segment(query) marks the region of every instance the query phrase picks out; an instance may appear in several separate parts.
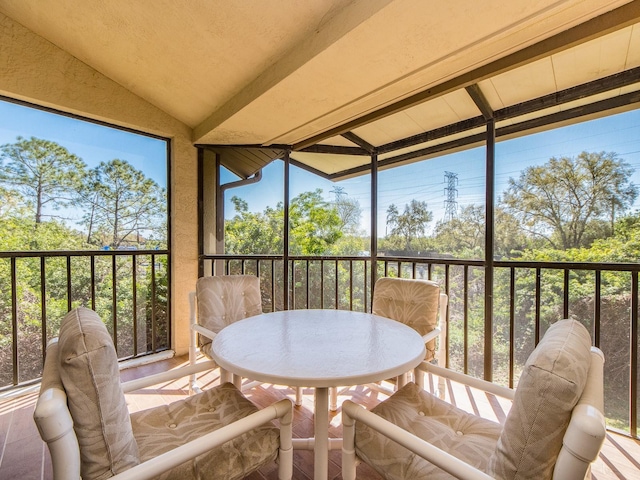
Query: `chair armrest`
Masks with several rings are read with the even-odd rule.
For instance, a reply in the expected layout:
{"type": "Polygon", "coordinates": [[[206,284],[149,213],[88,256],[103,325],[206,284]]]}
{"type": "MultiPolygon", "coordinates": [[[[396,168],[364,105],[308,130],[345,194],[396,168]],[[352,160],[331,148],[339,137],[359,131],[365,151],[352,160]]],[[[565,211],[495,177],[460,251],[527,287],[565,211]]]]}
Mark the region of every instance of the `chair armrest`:
{"type": "Polygon", "coordinates": [[[52,387],[42,391],[39,395],[33,417],[42,438],[47,444],[51,457],[55,459],[64,459],[64,461],[52,462],[54,479],[80,479],[80,465],[79,444],[73,428],[73,421],[67,406],[67,396],[62,388],[52,387]]]}
{"type": "Polygon", "coordinates": [[[213,340],[217,334],[214,332],[196,323],[195,324],[191,324],[191,328],[192,330],[213,340]]]}
{"type": "Polygon", "coordinates": [[[209,361],[202,362],[186,366],[160,373],[121,383],[123,392],[126,393],[161,383],[198,373],[203,371],[210,370],[217,368],[219,366],[213,361],[209,360],[209,361]]]}
{"type": "Polygon", "coordinates": [[[291,426],[293,411],[292,402],[288,399],[283,399],[261,410],[214,431],[136,466],[112,477],[113,480],[141,480],[155,478],[170,469],[179,465],[261,425],[276,419],[280,419],[281,434],[280,439],[280,462],[291,462],[292,456],[291,426]]]}
{"type": "Polygon", "coordinates": [[[459,383],[508,399],[513,400],[515,394],[515,390],[495,384],[439,366],[427,362],[423,362],[416,367],[419,370],[452,380],[459,383]]]}
{"type": "Polygon", "coordinates": [[[489,480],[493,478],[445,451],[440,449],[394,424],[366,410],[362,407],[346,399],[342,404],[343,424],[346,430],[343,441],[343,465],[349,465],[349,460],[345,461],[344,456],[353,456],[355,451],[354,420],[359,421],[389,438],[442,469],[458,478],[470,480],[489,480]]]}
{"type": "Polygon", "coordinates": [[[441,333],[441,329],[437,326],[435,329],[428,333],[422,336],[422,338],[425,344],[430,341],[438,337],[441,333]]]}
{"type": "Polygon", "coordinates": [[[606,425],[604,416],[602,412],[603,406],[603,369],[604,357],[601,351],[595,347],[592,347],[591,356],[591,364],[585,388],[578,404],[574,407],[571,418],[563,439],[563,445],[557,459],[552,478],[559,480],[568,477],[569,471],[576,478],[576,471],[585,476],[591,463],[596,460],[604,442],[606,434],[606,425]]]}

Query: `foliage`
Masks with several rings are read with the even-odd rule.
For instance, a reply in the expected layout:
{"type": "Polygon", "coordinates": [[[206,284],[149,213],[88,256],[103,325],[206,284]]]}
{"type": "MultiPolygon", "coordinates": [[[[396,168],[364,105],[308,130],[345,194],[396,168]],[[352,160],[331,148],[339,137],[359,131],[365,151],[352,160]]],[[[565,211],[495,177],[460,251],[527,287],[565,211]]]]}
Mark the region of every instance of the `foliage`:
{"type": "Polygon", "coordinates": [[[311,192],[303,192],[292,200],[289,208],[290,240],[290,253],[296,255],[318,255],[323,254],[342,237],[343,233],[341,229],[342,224],[336,207],[323,200],[321,188],[311,192]]]}
{"type": "Polygon", "coordinates": [[[45,206],[55,210],[69,206],[73,200],[71,193],[77,190],[84,175],[86,164],[78,157],[70,152],[65,148],[53,142],[33,137],[27,140],[22,137],[17,137],[17,143],[0,145],[0,182],[14,189],[22,195],[27,205],[34,209],[35,223],[41,223],[43,219],[45,206]]]}
{"type": "Polygon", "coordinates": [[[283,237],[282,233],[284,223],[283,219],[284,212],[280,203],[276,209],[267,207],[264,213],[255,213],[249,212],[247,202],[234,195],[231,200],[236,210],[236,215],[225,223],[225,249],[226,253],[245,254],[274,254],[283,252],[283,237]]]}
{"type": "Polygon", "coordinates": [[[442,249],[440,252],[453,254],[461,251],[476,252],[475,258],[483,256],[485,237],[485,219],[483,206],[479,205],[470,205],[462,208],[458,216],[448,221],[441,221],[436,224],[434,234],[436,242],[442,249]]]}
{"type": "Polygon", "coordinates": [[[360,228],[360,220],[362,213],[361,206],[357,200],[349,198],[343,187],[335,187],[332,191],[335,195],[334,205],[337,211],[340,221],[340,230],[348,234],[357,234],[360,228]]]}
{"type": "Polygon", "coordinates": [[[89,209],[82,219],[87,231],[87,241],[96,245],[108,245],[114,249],[127,244],[140,244],[140,233],[152,232],[158,229],[158,225],[163,225],[163,217],[166,217],[166,192],[151,179],[125,161],[115,159],[108,162],[101,162],[89,175],[90,179],[81,190],[81,196],[89,209]]]}
{"type": "Polygon", "coordinates": [[[404,249],[408,251],[415,250],[415,246],[411,245],[414,240],[424,235],[426,230],[427,224],[433,220],[433,213],[428,210],[427,202],[412,199],[410,203],[405,205],[404,211],[401,215],[394,203],[387,208],[387,223],[391,228],[390,236],[396,236],[402,238],[404,243],[404,249]]]}
{"type": "MultiPolygon", "coordinates": [[[[336,243],[343,237],[343,225],[336,207],[323,200],[321,188],[311,192],[305,192],[292,199],[289,208],[290,242],[290,255],[315,255],[328,254],[336,243]]],[[[249,213],[247,202],[235,196],[231,199],[237,214],[225,223],[225,252],[230,253],[258,254],[279,253],[283,250],[282,234],[284,223],[284,208],[282,203],[278,203],[276,208],[267,207],[263,213],[249,213]]]]}
{"type": "Polygon", "coordinates": [[[601,231],[601,227],[593,223],[609,218],[613,224],[615,210],[622,211],[632,204],[637,196],[637,187],[628,180],[633,172],[627,163],[617,158],[617,154],[610,152],[591,153],[582,152],[575,158],[564,157],[552,158],[544,165],[527,167],[521,174],[518,180],[510,179],[508,188],[503,197],[504,206],[529,229],[530,233],[546,239],[553,248],[564,249],[588,246],[589,229],[601,231]]]}

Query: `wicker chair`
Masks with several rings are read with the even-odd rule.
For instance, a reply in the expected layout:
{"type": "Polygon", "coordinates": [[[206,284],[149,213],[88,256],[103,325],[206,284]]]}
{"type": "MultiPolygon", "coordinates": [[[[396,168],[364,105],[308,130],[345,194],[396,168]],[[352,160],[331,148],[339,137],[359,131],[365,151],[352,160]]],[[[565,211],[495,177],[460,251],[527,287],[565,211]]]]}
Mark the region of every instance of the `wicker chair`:
{"type": "Polygon", "coordinates": [[[590,465],[598,456],[606,433],[603,413],[603,355],[599,349],[592,347],[589,333],[578,321],[562,320],[551,326],[528,360],[515,391],[424,362],[420,369],[514,401],[503,426],[466,412],[426,392],[412,382],[369,411],[349,401],[343,402],[343,479],[355,479],[356,458],[362,460],[387,479],[437,480],[454,477],[465,479],[532,479],[583,480],[590,471],[590,465]]]}
{"type": "Polygon", "coordinates": [[[211,479],[240,479],[264,465],[279,459],[279,479],[292,478],[292,404],[287,398],[260,411],[230,383],[218,386],[187,398],[129,415],[123,393],[188,376],[194,372],[214,368],[213,362],[204,362],[121,384],[116,354],[111,337],[97,314],[87,308],[76,308],[66,315],[61,325],[59,338],[50,342],[47,351],[41,389],[34,414],[34,418],[42,438],[49,446],[55,480],[110,478],[139,480],[150,478],[173,479],[202,478],[203,471],[211,479]],[[270,422],[277,418],[281,421],[279,429],[270,422]]]}
{"type": "MultiPolygon", "coordinates": [[[[425,361],[432,362],[438,359],[442,365],[446,356],[446,315],[448,300],[448,296],[440,291],[438,284],[427,280],[385,277],[378,279],[375,285],[372,307],[372,313],[401,322],[415,329],[425,340],[426,353],[425,361]],[[439,345],[435,340],[439,338],[439,345]]],[[[413,373],[414,380],[422,387],[424,377],[420,371],[416,369],[413,373]]],[[[391,379],[397,385],[403,385],[407,378],[391,379]]],[[[394,393],[378,385],[370,386],[389,394],[394,393]]]]}
{"type": "MultiPolygon", "coordinates": [[[[192,365],[196,364],[198,350],[208,358],[212,359],[211,352],[213,338],[226,326],[237,321],[262,313],[262,304],[259,277],[248,275],[225,275],[223,276],[208,276],[199,278],[196,283],[196,290],[190,293],[190,339],[189,358],[192,365]]],[[[260,384],[260,382],[248,382],[243,385],[240,377],[231,375],[223,369],[220,369],[220,383],[231,381],[240,389],[245,390],[260,384]]],[[[200,392],[196,377],[192,374],[190,386],[192,392],[200,392]]],[[[296,388],[296,405],[302,405],[302,388],[296,388]]]]}

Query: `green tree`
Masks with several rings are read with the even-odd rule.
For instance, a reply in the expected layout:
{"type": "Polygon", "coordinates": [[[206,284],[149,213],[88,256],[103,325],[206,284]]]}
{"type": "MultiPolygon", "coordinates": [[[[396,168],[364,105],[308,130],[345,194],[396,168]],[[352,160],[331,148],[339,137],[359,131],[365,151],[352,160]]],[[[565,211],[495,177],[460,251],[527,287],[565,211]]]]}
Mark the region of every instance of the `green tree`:
{"type": "Polygon", "coordinates": [[[387,210],[387,223],[391,230],[390,235],[401,237],[404,241],[404,249],[411,252],[412,241],[424,236],[427,225],[433,218],[432,212],[428,210],[427,202],[412,199],[410,203],[405,205],[404,211],[401,215],[396,206],[392,203],[387,210]]]}
{"type": "Polygon", "coordinates": [[[344,192],[344,187],[335,187],[332,191],[335,195],[334,205],[335,205],[341,224],[341,230],[350,234],[354,234],[358,232],[360,224],[360,220],[362,212],[361,206],[357,200],[348,197],[348,193],[344,192]]]}
{"type": "Polygon", "coordinates": [[[78,157],[70,152],[65,148],[54,142],[33,137],[27,140],[19,136],[16,143],[0,145],[0,182],[18,191],[34,210],[36,224],[40,224],[44,216],[52,216],[44,213],[46,206],[56,211],[73,203],[72,192],[76,191],[84,175],[86,164],[78,157]]]}
{"type": "Polygon", "coordinates": [[[101,162],[90,174],[90,180],[83,191],[88,211],[82,219],[89,233],[89,240],[93,243],[105,243],[115,248],[128,243],[138,243],[140,233],[147,234],[158,230],[164,223],[166,216],[166,190],[124,160],[115,159],[108,162],[101,162]],[[94,239],[98,236],[99,240],[94,239]]]}
{"type": "Polygon", "coordinates": [[[343,235],[341,228],[342,224],[337,208],[331,205],[322,198],[322,189],[317,189],[312,192],[303,192],[292,200],[289,209],[290,233],[290,254],[317,255],[327,253],[330,247],[338,241],[343,235]]]}
{"type": "Polygon", "coordinates": [[[237,215],[225,222],[225,252],[239,254],[272,254],[283,253],[283,208],[280,202],[275,209],[268,206],[263,213],[255,213],[249,211],[247,202],[234,195],[231,199],[237,215]]]}
{"type": "Polygon", "coordinates": [[[462,208],[458,215],[450,220],[437,223],[434,232],[439,251],[449,253],[457,253],[458,255],[464,252],[463,257],[481,257],[484,250],[485,221],[484,208],[482,205],[469,205],[462,208]]]}
{"type": "Polygon", "coordinates": [[[521,174],[518,180],[510,179],[508,188],[503,197],[503,205],[534,235],[546,239],[553,248],[565,249],[586,246],[588,240],[592,240],[593,234],[588,234],[590,228],[593,232],[602,231],[597,224],[608,218],[613,222],[616,211],[621,212],[633,203],[638,193],[637,187],[629,180],[633,170],[613,152],[603,152],[595,153],[583,152],[574,158],[567,157],[551,158],[545,165],[528,167],[521,174]]]}

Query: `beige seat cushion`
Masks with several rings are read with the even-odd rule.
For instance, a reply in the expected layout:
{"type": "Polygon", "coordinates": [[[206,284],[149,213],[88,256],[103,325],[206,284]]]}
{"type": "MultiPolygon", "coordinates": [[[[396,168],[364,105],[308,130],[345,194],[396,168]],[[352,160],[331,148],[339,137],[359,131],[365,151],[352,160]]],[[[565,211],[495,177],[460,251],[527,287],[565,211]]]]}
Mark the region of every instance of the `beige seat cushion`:
{"type": "MultiPolygon", "coordinates": [[[[262,313],[260,282],[258,277],[247,275],[229,275],[227,276],[214,276],[202,277],[197,280],[196,289],[198,316],[198,323],[216,334],[226,326],[236,321],[262,313]]],[[[200,341],[203,353],[210,357],[210,339],[200,334],[200,341]]]]}
{"type": "Polygon", "coordinates": [[[80,447],[81,461],[81,475],[84,480],[103,479],[108,478],[139,463],[138,450],[132,431],[128,412],[121,386],[116,354],[112,340],[104,324],[95,312],[86,308],[80,307],[70,311],[64,318],[60,326],[59,343],[60,377],[67,395],[69,408],[80,447]]]}
{"type": "Polygon", "coordinates": [[[562,440],[570,419],[573,408],[577,403],[585,387],[590,361],[591,338],[586,328],[577,321],[561,320],[551,326],[527,361],[518,384],[513,404],[500,437],[495,454],[491,458],[488,473],[496,478],[505,479],[547,479],[551,478],[556,459],[562,446],[562,440]]]}
{"type": "MultiPolygon", "coordinates": [[[[416,330],[420,335],[425,335],[436,328],[440,293],[440,287],[433,281],[383,277],[376,281],[372,309],[372,313],[378,315],[393,319],[409,326],[416,330]]],[[[427,343],[426,361],[432,360],[435,355],[436,344],[434,339],[427,343]]]]}
{"type": "MultiPolygon", "coordinates": [[[[257,411],[257,408],[232,385],[227,383],[181,401],[132,414],[131,418],[134,434],[138,444],[142,461],[147,460],[257,411]]],[[[270,424],[257,428],[174,469],[159,478],[169,479],[198,478],[211,478],[211,474],[215,472],[215,478],[227,480],[243,478],[261,466],[275,460],[279,443],[279,430],[270,424]]]]}
{"type": "MultiPolygon", "coordinates": [[[[409,383],[371,411],[470,464],[484,470],[490,456],[494,450],[502,428],[499,424],[470,414],[423,391],[415,383],[409,383]]],[[[361,423],[356,421],[356,454],[386,479],[423,479],[428,480],[451,479],[450,475],[437,467],[361,423]]]]}

